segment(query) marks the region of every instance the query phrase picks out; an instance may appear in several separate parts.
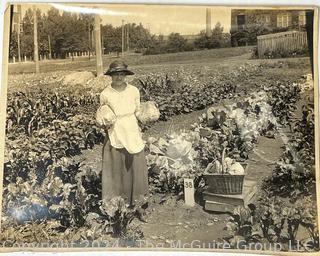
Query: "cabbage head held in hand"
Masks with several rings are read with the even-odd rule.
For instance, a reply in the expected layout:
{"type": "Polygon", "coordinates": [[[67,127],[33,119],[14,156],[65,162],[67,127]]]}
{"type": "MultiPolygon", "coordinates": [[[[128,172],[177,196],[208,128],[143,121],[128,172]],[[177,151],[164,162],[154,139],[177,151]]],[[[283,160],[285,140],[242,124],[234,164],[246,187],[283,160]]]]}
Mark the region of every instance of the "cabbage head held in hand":
{"type": "Polygon", "coordinates": [[[103,105],[98,108],[96,115],[96,120],[100,126],[101,125],[110,126],[114,124],[116,120],[116,116],[111,108],[107,105],[103,105]]]}
{"type": "Polygon", "coordinates": [[[146,101],[148,102],[142,102],[140,106],[140,109],[136,112],[136,116],[138,120],[142,123],[153,122],[158,120],[160,116],[160,113],[157,107],[156,106],[155,102],[151,101],[146,101]]]}

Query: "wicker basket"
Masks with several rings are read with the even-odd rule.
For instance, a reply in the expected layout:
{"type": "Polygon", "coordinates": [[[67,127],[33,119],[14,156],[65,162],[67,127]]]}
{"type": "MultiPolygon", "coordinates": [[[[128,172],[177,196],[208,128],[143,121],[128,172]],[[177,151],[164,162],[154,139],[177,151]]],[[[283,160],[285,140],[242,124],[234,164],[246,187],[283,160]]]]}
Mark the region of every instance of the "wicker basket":
{"type": "MultiPolygon", "coordinates": [[[[242,194],[243,186],[244,179],[245,175],[241,175],[219,174],[205,174],[204,177],[208,186],[208,192],[210,192],[216,194],[233,195],[238,194],[242,194]]],[[[246,172],[247,164],[242,164],[242,165],[246,172]]]]}

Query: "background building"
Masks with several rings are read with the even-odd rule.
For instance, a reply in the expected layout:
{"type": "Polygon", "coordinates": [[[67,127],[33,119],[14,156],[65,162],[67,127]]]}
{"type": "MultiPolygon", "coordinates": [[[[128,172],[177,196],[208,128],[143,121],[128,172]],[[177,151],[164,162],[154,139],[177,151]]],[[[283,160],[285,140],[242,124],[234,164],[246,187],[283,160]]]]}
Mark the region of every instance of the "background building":
{"type": "Polygon", "coordinates": [[[293,30],[305,31],[306,19],[306,12],[298,10],[271,10],[239,9],[231,10],[231,31],[230,29],[231,36],[232,46],[238,46],[254,44],[256,43],[256,36],[265,34],[274,33],[293,30]],[[252,38],[245,38],[250,32],[252,38]]]}

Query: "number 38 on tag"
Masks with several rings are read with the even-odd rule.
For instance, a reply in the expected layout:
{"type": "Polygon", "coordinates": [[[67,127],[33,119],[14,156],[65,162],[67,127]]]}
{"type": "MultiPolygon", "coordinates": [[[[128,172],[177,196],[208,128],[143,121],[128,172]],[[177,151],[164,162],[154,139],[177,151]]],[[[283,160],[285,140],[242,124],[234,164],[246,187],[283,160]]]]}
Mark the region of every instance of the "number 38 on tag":
{"type": "Polygon", "coordinates": [[[189,206],[193,206],[195,205],[194,192],[194,184],[193,179],[186,179],[188,178],[184,179],[184,190],[185,204],[189,206]]]}

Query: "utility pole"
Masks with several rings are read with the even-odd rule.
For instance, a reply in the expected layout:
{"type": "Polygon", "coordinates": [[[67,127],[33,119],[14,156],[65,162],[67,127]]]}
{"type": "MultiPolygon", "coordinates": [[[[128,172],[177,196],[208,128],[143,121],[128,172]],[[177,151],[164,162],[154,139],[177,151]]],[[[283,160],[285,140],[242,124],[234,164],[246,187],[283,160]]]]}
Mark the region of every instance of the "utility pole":
{"type": "Polygon", "coordinates": [[[314,78],[314,66],[313,55],[314,57],[313,48],[313,31],[314,25],[313,27],[314,17],[314,11],[312,10],[310,11],[306,11],[306,23],[307,41],[310,59],[312,74],[313,80],[314,78]]]}
{"type": "Polygon", "coordinates": [[[102,58],[101,39],[101,29],[100,16],[97,14],[95,14],[95,27],[94,25],[95,31],[95,42],[96,60],[96,64],[97,76],[99,76],[103,75],[103,67],[102,58]]]}
{"type": "Polygon", "coordinates": [[[49,54],[49,58],[50,60],[52,56],[50,55],[52,54],[51,49],[51,42],[50,35],[48,35],[48,42],[49,54]]]}
{"type": "Polygon", "coordinates": [[[17,9],[18,21],[17,38],[18,48],[18,61],[21,62],[21,44],[20,39],[21,27],[22,13],[21,9],[21,5],[17,5],[17,9]]]}
{"type": "Polygon", "coordinates": [[[18,61],[21,62],[21,55],[20,40],[20,21],[18,25],[17,37],[18,51],[18,61]]]}
{"type": "Polygon", "coordinates": [[[127,46],[127,34],[126,36],[127,32],[127,24],[124,24],[124,52],[126,52],[127,46]]]}
{"type": "Polygon", "coordinates": [[[33,20],[34,26],[34,57],[36,73],[37,75],[39,72],[39,61],[38,48],[38,44],[37,27],[37,18],[36,7],[34,4],[33,9],[33,14],[34,22],[33,20]]]}
{"type": "Polygon", "coordinates": [[[211,30],[211,10],[212,9],[208,8],[206,10],[206,33],[207,37],[210,37],[212,33],[211,30]]]}
{"type": "Polygon", "coordinates": [[[124,57],[124,20],[122,20],[122,57],[124,57]]]}
{"type": "Polygon", "coordinates": [[[127,27],[127,34],[126,32],[127,38],[127,51],[129,52],[130,49],[129,44],[129,37],[130,25],[128,22],[127,27]]]}
{"type": "Polygon", "coordinates": [[[94,29],[91,29],[91,48],[93,52],[93,56],[94,55],[95,49],[95,40],[94,33],[94,29]]]}
{"type": "Polygon", "coordinates": [[[90,25],[90,20],[88,20],[88,43],[89,57],[88,55],[90,61],[91,49],[91,41],[90,34],[91,36],[90,25]]]}
{"type": "MultiPolygon", "coordinates": [[[[103,30],[104,32],[103,27],[101,23],[101,37],[102,52],[102,57],[105,53],[104,48],[105,50],[104,43],[104,35],[103,30]]],[[[101,20],[99,21],[101,22],[101,20]]]]}

